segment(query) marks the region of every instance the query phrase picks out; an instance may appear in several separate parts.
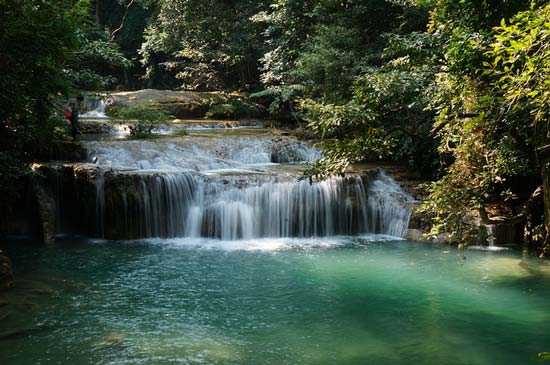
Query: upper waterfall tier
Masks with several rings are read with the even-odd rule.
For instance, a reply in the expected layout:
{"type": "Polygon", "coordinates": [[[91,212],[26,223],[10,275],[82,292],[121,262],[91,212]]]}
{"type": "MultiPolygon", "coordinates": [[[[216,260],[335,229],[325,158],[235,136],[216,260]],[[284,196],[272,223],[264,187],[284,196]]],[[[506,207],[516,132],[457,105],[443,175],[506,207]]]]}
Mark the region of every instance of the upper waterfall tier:
{"type": "Polygon", "coordinates": [[[304,143],[288,138],[284,139],[267,135],[252,136],[232,135],[215,136],[192,136],[154,140],[95,141],[84,143],[88,153],[88,161],[98,165],[118,169],[150,170],[163,171],[203,171],[225,169],[237,169],[247,165],[278,163],[296,163],[315,160],[321,156],[319,150],[304,143]]]}

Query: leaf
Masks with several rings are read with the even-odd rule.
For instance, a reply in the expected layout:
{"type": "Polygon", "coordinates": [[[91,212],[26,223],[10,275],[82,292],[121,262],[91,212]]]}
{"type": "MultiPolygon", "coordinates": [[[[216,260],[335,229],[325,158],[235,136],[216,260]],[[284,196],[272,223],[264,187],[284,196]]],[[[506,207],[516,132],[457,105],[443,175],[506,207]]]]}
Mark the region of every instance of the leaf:
{"type": "Polygon", "coordinates": [[[533,359],[533,360],[540,361],[550,361],[550,352],[539,352],[533,359]]]}

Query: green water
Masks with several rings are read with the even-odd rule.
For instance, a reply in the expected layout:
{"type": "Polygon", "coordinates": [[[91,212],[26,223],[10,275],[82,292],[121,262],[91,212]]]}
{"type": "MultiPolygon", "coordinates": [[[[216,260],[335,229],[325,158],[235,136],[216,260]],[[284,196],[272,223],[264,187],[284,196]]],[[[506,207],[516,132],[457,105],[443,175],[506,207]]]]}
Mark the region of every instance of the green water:
{"type": "Polygon", "coordinates": [[[14,241],[0,246],[13,258],[17,280],[15,290],[0,295],[0,364],[434,364],[531,364],[533,356],[542,351],[550,351],[550,265],[517,251],[493,252],[467,250],[460,254],[450,247],[398,241],[377,241],[377,237],[298,240],[264,240],[248,242],[228,242],[181,240],[129,242],[78,242],[69,239],[52,246],[36,246],[14,241]]]}

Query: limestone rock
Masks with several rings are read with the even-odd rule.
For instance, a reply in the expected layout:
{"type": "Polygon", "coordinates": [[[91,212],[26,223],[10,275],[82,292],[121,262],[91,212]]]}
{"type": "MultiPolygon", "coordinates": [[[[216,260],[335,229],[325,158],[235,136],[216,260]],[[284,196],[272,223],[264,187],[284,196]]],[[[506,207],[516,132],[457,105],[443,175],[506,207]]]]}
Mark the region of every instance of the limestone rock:
{"type": "Polygon", "coordinates": [[[107,115],[111,115],[118,106],[147,105],[156,107],[175,117],[180,119],[205,117],[212,105],[223,104],[235,102],[246,107],[234,117],[261,117],[265,116],[265,112],[261,106],[248,101],[248,99],[238,94],[230,94],[218,92],[200,92],[145,89],[144,90],[120,92],[112,93],[105,101],[107,115]]]}

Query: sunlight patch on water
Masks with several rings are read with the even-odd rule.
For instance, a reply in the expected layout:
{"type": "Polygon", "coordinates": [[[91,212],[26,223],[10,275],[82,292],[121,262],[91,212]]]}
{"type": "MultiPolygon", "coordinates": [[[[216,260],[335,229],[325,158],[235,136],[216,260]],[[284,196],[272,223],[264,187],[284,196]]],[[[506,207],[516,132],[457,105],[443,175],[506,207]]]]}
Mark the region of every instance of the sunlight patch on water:
{"type": "Polygon", "coordinates": [[[467,249],[471,250],[488,251],[505,251],[510,249],[509,247],[495,246],[486,246],[477,245],[473,246],[467,246],[467,249]]]}

